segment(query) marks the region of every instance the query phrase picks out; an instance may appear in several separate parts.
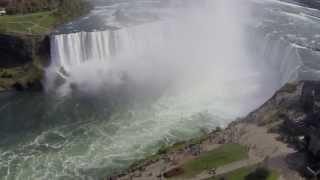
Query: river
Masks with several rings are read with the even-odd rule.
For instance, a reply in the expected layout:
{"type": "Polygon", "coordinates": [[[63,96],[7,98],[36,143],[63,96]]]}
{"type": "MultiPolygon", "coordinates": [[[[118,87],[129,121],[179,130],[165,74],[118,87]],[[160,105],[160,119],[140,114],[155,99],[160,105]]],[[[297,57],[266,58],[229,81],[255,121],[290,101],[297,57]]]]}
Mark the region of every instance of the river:
{"type": "Polygon", "coordinates": [[[287,82],[299,80],[319,80],[320,11],[312,8],[313,4],[301,4],[297,2],[270,0],[215,1],[149,0],[128,1],[124,0],[98,0],[90,14],[58,28],[51,36],[51,64],[46,70],[46,77],[43,82],[47,92],[39,93],[6,93],[0,95],[0,179],[13,180],[36,180],[99,179],[125,168],[133,162],[154,153],[163,146],[198,136],[204,131],[209,131],[219,126],[224,127],[238,117],[242,117],[261,105],[278,89],[287,82]]]}

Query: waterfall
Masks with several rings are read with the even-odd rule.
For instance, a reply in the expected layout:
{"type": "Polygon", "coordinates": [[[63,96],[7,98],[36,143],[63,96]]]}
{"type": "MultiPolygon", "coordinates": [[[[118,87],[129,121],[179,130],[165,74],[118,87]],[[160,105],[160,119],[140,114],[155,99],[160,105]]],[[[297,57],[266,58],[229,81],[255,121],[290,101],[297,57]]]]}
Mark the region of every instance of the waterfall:
{"type": "Polygon", "coordinates": [[[110,50],[110,32],[106,31],[104,32],[84,32],[69,34],[65,34],[53,36],[51,41],[52,53],[52,58],[54,65],[62,66],[66,70],[70,70],[71,66],[78,65],[86,61],[108,61],[111,55],[110,50]]]}
{"type": "Polygon", "coordinates": [[[62,66],[65,70],[69,70],[73,66],[78,65],[87,61],[101,61],[108,62],[112,57],[119,56],[140,56],[147,51],[161,47],[164,36],[164,31],[162,31],[161,23],[151,23],[151,24],[122,29],[114,31],[85,32],[81,32],[69,34],[54,35],[51,39],[52,55],[51,59],[52,59],[54,65],[62,66]]]}
{"type": "Polygon", "coordinates": [[[320,53],[317,51],[311,48],[303,46],[291,41],[284,36],[277,32],[264,33],[260,30],[255,29],[255,36],[250,40],[252,50],[257,52],[257,60],[262,60],[266,66],[271,67],[275,72],[279,74],[280,83],[283,85],[288,82],[303,80],[315,80],[320,78],[320,73],[319,71],[320,67],[317,62],[320,57],[320,53]]]}
{"type": "Polygon", "coordinates": [[[57,87],[56,83],[57,79],[62,78],[70,84],[81,80],[76,76],[86,76],[92,79],[85,79],[91,81],[101,78],[101,76],[107,77],[111,72],[121,71],[114,66],[122,66],[119,64],[124,63],[128,66],[134,66],[138,63],[146,63],[141,60],[133,62],[133,59],[149,59],[145,57],[156,53],[158,56],[163,48],[167,48],[174,38],[173,34],[170,30],[170,23],[166,22],[157,22],[111,31],[89,32],[82,32],[67,34],[52,35],[51,40],[51,58],[52,62],[46,73],[46,83],[47,89],[51,90],[57,87]]]}
{"type": "MultiPolygon", "coordinates": [[[[53,82],[56,76],[61,76],[67,80],[66,74],[72,73],[72,69],[82,65],[87,67],[96,66],[100,68],[109,68],[116,60],[118,64],[121,60],[126,59],[126,63],[132,65],[149,58],[148,55],[156,54],[158,56],[164,56],[163,52],[173,53],[178,54],[177,43],[180,40],[179,45],[188,43],[188,34],[178,33],[177,29],[171,28],[174,23],[166,22],[158,22],[112,31],[90,32],[81,32],[69,34],[54,35],[51,39],[52,55],[52,64],[48,70],[47,86],[51,88],[54,87],[53,82]],[[128,59],[134,59],[137,61],[129,63],[128,59]]],[[[250,38],[250,45],[258,54],[256,61],[263,61],[265,65],[274,70],[279,76],[280,85],[283,85],[288,82],[298,80],[309,80],[318,79],[320,74],[316,63],[319,56],[318,52],[296,44],[290,41],[277,32],[270,32],[266,33],[256,28],[254,38],[250,38]]],[[[185,48],[181,51],[197,51],[192,44],[185,48]]],[[[180,56],[185,52],[180,52],[181,54],[175,58],[184,58],[186,61],[188,57],[180,56]]],[[[213,47],[217,45],[208,44],[207,46],[213,47]]],[[[201,37],[197,41],[202,42],[201,37]]],[[[196,40],[192,39],[193,43],[196,40]]]]}

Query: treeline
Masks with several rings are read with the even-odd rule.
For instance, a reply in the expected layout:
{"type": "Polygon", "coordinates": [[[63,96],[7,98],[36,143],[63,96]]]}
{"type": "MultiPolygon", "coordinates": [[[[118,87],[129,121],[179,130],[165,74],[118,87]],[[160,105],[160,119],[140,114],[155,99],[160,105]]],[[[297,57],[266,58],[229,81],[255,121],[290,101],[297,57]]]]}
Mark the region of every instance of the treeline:
{"type": "Polygon", "coordinates": [[[52,10],[57,10],[59,15],[62,16],[69,16],[73,14],[79,14],[79,12],[81,12],[85,11],[90,8],[88,2],[84,0],[10,0],[7,7],[6,8],[7,14],[24,14],[38,12],[52,10]]]}
{"type": "Polygon", "coordinates": [[[55,12],[58,17],[63,20],[74,19],[72,18],[78,17],[83,14],[85,14],[89,12],[92,7],[92,6],[88,1],[84,0],[60,0],[60,2],[56,12],[55,12]]]}
{"type": "Polygon", "coordinates": [[[11,0],[6,8],[7,14],[24,14],[42,11],[50,10],[58,8],[58,7],[60,4],[61,3],[60,0],[11,0]]]}

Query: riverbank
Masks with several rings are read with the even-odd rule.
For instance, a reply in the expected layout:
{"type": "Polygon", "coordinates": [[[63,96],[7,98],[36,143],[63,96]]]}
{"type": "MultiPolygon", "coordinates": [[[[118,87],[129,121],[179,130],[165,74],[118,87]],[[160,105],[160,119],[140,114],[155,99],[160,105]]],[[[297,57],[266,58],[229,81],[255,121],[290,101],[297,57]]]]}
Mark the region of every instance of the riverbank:
{"type": "Polygon", "coordinates": [[[41,90],[42,88],[41,82],[44,74],[43,67],[49,64],[50,54],[50,40],[49,36],[45,35],[21,35],[17,36],[9,35],[0,35],[0,54],[1,58],[0,65],[0,91],[14,90],[23,90],[27,89],[32,90],[41,90]]]}
{"type": "Polygon", "coordinates": [[[222,130],[218,129],[209,133],[198,139],[194,139],[187,142],[178,143],[170,147],[161,150],[155,155],[147,158],[134,164],[126,170],[106,179],[118,179],[122,180],[131,179],[141,180],[164,179],[197,179],[201,180],[218,179],[247,179],[253,176],[264,172],[265,179],[285,179],[289,180],[304,179],[299,173],[305,166],[305,152],[297,148],[297,143],[293,140],[296,136],[289,134],[287,130],[291,128],[287,121],[294,122],[298,116],[303,105],[300,101],[304,94],[303,87],[309,82],[300,82],[298,83],[288,84],[275,93],[273,97],[262,106],[244,118],[239,119],[231,124],[226,128],[222,130]]]}
{"type": "Polygon", "coordinates": [[[38,11],[34,10],[28,13],[28,3],[24,4],[21,1],[21,6],[26,7],[24,12],[17,11],[15,14],[11,14],[0,16],[0,55],[1,59],[0,64],[0,91],[17,90],[35,90],[37,91],[42,90],[42,83],[44,72],[43,68],[50,63],[50,33],[58,26],[66,23],[89,12],[91,7],[86,1],[80,0],[67,0],[57,4],[55,3],[52,8],[49,6],[44,9],[38,8],[38,11]]]}

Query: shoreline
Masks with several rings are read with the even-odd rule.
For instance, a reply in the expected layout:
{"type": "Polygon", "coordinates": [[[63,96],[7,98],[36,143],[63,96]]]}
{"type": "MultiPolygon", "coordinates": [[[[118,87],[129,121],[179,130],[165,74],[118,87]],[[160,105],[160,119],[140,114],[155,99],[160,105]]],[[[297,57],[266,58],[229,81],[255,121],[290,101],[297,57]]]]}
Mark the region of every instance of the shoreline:
{"type": "MultiPolygon", "coordinates": [[[[246,117],[238,119],[231,123],[224,129],[219,128],[200,137],[192,139],[188,141],[175,143],[174,145],[165,148],[161,148],[156,154],[147,157],[132,164],[125,170],[120,171],[105,179],[112,180],[127,180],[132,179],[141,180],[164,179],[194,179],[205,180],[217,177],[222,177],[238,170],[250,167],[262,167],[270,170],[276,179],[284,179],[291,180],[303,178],[298,171],[291,168],[292,164],[287,164],[287,158],[296,154],[293,158],[301,158],[302,155],[288,142],[284,140],[286,136],[281,128],[283,124],[283,119],[281,113],[288,113],[288,106],[292,106],[292,101],[300,97],[304,81],[286,85],[276,92],[274,96],[257,109],[248,114],[246,117]],[[186,178],[180,175],[186,163],[201,158],[201,156],[224,146],[232,145],[237,144],[243,146],[247,149],[248,158],[228,164],[214,168],[214,175],[210,174],[210,170],[206,169],[195,176],[186,178]]],[[[298,163],[294,164],[298,170],[303,167],[303,159],[300,164],[298,163]]]]}
{"type": "Polygon", "coordinates": [[[16,14],[0,16],[0,23],[3,27],[0,31],[0,56],[2,56],[2,60],[0,64],[0,92],[21,91],[37,91],[42,92],[43,90],[44,68],[50,64],[50,56],[51,52],[50,37],[54,30],[60,26],[83,16],[91,11],[92,7],[87,1],[79,0],[75,0],[76,4],[74,6],[67,1],[62,1],[60,5],[54,10],[48,11],[39,11],[26,14],[16,14]],[[12,25],[11,20],[25,26],[20,27],[12,25]],[[70,12],[63,12],[69,8],[70,12]],[[33,22],[31,27],[29,21],[33,22]]]}

